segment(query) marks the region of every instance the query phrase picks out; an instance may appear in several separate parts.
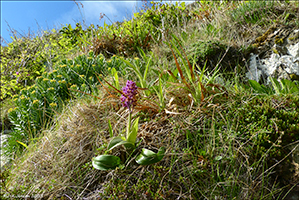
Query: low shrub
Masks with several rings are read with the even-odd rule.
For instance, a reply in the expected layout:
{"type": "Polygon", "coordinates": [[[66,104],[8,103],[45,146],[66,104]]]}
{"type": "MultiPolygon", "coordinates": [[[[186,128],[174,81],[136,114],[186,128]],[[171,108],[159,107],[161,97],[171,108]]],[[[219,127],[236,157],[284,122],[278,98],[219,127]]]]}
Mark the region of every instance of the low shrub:
{"type": "Polygon", "coordinates": [[[15,129],[8,140],[9,145],[7,145],[8,151],[9,153],[16,152],[19,147],[25,146],[30,143],[31,140],[37,137],[39,132],[45,125],[50,126],[54,114],[58,112],[66,102],[72,98],[79,98],[86,93],[88,94],[97,92],[97,85],[101,83],[98,82],[97,74],[107,74],[109,68],[113,67],[118,70],[123,62],[119,58],[114,57],[107,61],[102,55],[96,56],[91,52],[87,55],[81,55],[73,59],[65,60],[61,61],[55,68],[54,70],[48,73],[44,72],[41,76],[37,77],[34,85],[22,90],[18,96],[14,96],[14,100],[16,107],[11,109],[9,113],[9,117],[15,129]]]}
{"type": "Polygon", "coordinates": [[[68,54],[72,53],[76,46],[66,46],[65,42],[61,42],[62,35],[56,32],[56,30],[52,30],[51,32],[44,31],[42,36],[37,36],[33,38],[24,36],[21,38],[14,38],[13,42],[9,43],[8,46],[1,46],[1,94],[0,99],[3,100],[12,96],[19,93],[21,89],[28,87],[34,84],[36,77],[40,76],[43,72],[51,70],[54,65],[62,59],[68,54]]]}

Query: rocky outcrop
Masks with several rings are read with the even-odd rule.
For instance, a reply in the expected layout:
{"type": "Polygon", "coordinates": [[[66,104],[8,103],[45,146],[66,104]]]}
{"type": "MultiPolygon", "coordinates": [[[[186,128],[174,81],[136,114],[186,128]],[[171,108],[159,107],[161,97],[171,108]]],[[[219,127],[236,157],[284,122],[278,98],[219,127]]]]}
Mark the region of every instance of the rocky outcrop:
{"type": "Polygon", "coordinates": [[[284,79],[295,80],[299,80],[299,29],[295,29],[294,27],[281,26],[275,25],[270,28],[260,37],[256,38],[252,46],[255,47],[254,51],[250,54],[249,65],[249,69],[246,75],[248,79],[267,84],[269,83],[269,77],[275,78],[279,80],[284,79]]]}
{"type": "Polygon", "coordinates": [[[12,126],[10,121],[9,121],[7,117],[4,117],[0,123],[0,169],[2,170],[7,163],[9,162],[9,158],[8,157],[4,155],[4,144],[9,136],[9,134],[11,131],[12,126]]]}
{"type": "Polygon", "coordinates": [[[0,156],[0,169],[2,170],[4,169],[6,164],[9,162],[9,158],[8,157],[4,155],[3,149],[5,144],[4,144],[9,136],[10,135],[6,134],[1,133],[0,138],[0,149],[1,147],[0,156]]]}

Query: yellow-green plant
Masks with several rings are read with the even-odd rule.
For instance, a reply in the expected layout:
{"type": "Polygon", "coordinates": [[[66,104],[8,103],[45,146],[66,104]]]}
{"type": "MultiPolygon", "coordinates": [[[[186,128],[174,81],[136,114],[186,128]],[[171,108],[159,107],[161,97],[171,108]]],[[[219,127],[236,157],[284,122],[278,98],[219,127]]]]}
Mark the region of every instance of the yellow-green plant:
{"type": "Polygon", "coordinates": [[[1,94],[0,99],[3,99],[11,97],[14,95],[19,93],[21,89],[25,88],[34,84],[35,79],[39,76],[45,71],[50,71],[56,63],[61,61],[70,52],[76,48],[73,45],[72,47],[66,46],[61,41],[63,36],[55,30],[53,30],[50,32],[44,31],[42,36],[37,36],[33,38],[28,37],[24,37],[20,38],[15,37],[12,42],[7,45],[9,46],[1,46],[1,94]]]}
{"type": "Polygon", "coordinates": [[[11,153],[19,147],[21,148],[25,145],[20,146],[21,142],[27,145],[35,138],[40,136],[39,135],[40,130],[47,124],[51,124],[53,116],[56,112],[60,110],[67,101],[72,98],[78,98],[85,94],[97,93],[98,81],[96,75],[98,73],[107,74],[107,69],[113,66],[118,69],[123,62],[117,58],[113,58],[108,62],[102,55],[96,56],[91,52],[87,55],[82,55],[73,59],[63,60],[56,66],[54,70],[49,73],[45,72],[35,79],[35,84],[25,89],[21,90],[19,96],[14,96],[15,108],[10,110],[8,116],[14,127],[14,131],[11,133],[12,137],[8,138],[7,150],[11,153]]]}

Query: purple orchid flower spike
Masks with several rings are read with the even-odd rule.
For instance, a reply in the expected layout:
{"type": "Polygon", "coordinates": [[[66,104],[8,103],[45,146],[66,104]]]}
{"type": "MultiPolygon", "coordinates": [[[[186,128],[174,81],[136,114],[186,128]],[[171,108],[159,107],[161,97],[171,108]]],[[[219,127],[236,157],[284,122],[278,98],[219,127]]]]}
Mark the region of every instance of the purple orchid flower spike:
{"type": "Polygon", "coordinates": [[[125,87],[122,88],[123,92],[123,96],[122,94],[120,98],[121,99],[122,105],[123,106],[129,109],[130,113],[132,110],[131,110],[137,103],[137,97],[136,99],[137,91],[138,88],[135,82],[131,81],[128,80],[125,87]]]}

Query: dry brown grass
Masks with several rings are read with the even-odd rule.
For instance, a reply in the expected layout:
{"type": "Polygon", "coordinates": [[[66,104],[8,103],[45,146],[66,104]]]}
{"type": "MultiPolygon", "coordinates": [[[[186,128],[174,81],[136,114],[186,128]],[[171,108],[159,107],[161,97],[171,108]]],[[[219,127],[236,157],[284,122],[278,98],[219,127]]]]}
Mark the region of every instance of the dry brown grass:
{"type": "MultiPolygon", "coordinates": [[[[94,104],[86,105],[81,103],[77,103],[69,110],[70,114],[64,113],[58,120],[60,125],[58,129],[44,132],[43,138],[26,154],[23,162],[21,161],[15,164],[15,168],[12,172],[11,185],[16,191],[22,187],[28,188],[27,192],[32,196],[32,194],[40,194],[44,197],[56,195],[67,188],[72,188],[76,190],[80,187],[84,187],[92,183],[88,181],[95,181],[98,179],[82,179],[83,183],[78,183],[76,176],[81,174],[82,167],[85,163],[89,162],[94,155],[95,147],[100,146],[108,140],[107,125],[107,119],[113,116],[107,108],[105,104],[99,105],[94,104]]],[[[86,177],[95,177],[100,172],[93,170],[87,172],[86,177]]]]}

